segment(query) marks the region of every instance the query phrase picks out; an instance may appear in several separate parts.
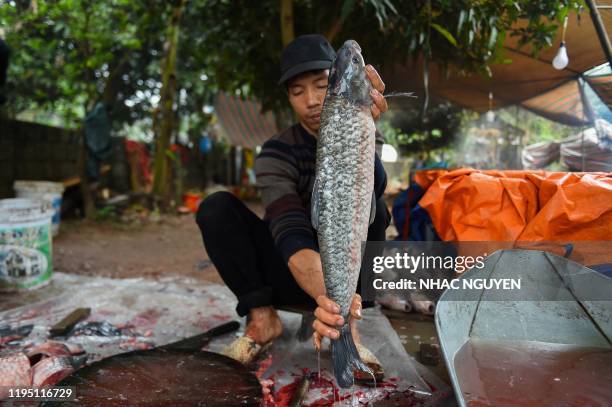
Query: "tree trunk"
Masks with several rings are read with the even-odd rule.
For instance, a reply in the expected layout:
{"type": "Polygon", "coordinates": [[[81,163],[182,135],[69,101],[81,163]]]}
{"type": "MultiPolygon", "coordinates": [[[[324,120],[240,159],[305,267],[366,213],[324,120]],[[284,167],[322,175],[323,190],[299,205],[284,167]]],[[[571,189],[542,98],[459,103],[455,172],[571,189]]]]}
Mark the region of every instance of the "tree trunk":
{"type": "Polygon", "coordinates": [[[283,46],[285,46],[291,42],[294,38],[294,30],[293,7],[293,0],[280,0],[281,14],[281,32],[282,36],[283,46]]]}
{"type": "Polygon", "coordinates": [[[94,200],[87,174],[87,155],[88,155],[84,132],[83,130],[81,135],[82,141],[80,148],[80,152],[77,164],[80,180],[81,197],[82,197],[84,213],[83,214],[86,219],[93,219],[95,215],[96,211],[94,200]]]}
{"type": "Polygon", "coordinates": [[[154,173],[153,194],[165,203],[168,203],[170,187],[170,164],[167,154],[173,129],[175,123],[173,110],[176,91],[176,61],[179,38],[181,14],[187,0],[182,0],[174,7],[170,24],[168,28],[165,47],[166,55],[163,63],[162,72],[162,86],[160,98],[159,117],[156,121],[158,124],[154,130],[156,135],[156,144],[154,160],[154,173]]]}

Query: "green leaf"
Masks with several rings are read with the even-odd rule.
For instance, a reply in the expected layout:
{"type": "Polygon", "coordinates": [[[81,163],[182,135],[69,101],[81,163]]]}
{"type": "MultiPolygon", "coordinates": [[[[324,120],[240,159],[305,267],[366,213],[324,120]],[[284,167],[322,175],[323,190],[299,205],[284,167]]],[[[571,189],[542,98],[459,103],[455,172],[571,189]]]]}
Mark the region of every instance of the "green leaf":
{"type": "Polygon", "coordinates": [[[417,44],[417,40],[415,36],[413,36],[410,41],[409,49],[411,52],[415,50],[416,50],[417,44]]]}
{"type": "Polygon", "coordinates": [[[171,160],[173,161],[177,161],[178,158],[176,153],[175,153],[171,150],[170,149],[166,149],[165,152],[166,156],[171,160]]]}
{"type": "Polygon", "coordinates": [[[567,6],[561,9],[558,15],[558,21],[562,23],[563,23],[569,12],[569,7],[567,6]]]}
{"type": "Polygon", "coordinates": [[[465,10],[461,10],[459,17],[457,29],[458,34],[461,30],[461,28],[462,28],[466,18],[466,12],[465,10]]]}
{"type": "Polygon", "coordinates": [[[444,36],[448,41],[456,47],[457,47],[457,42],[456,40],[451,33],[441,26],[435,23],[431,23],[431,26],[444,36]]]}
{"type": "Polygon", "coordinates": [[[517,12],[522,12],[522,10],[519,3],[515,1],[512,2],[512,3],[514,6],[517,12]]]}
{"type": "MultiPolygon", "coordinates": [[[[21,22],[20,30],[7,30],[5,41],[16,50],[9,68],[11,100],[9,108],[17,113],[33,106],[79,122],[86,104],[109,84],[115,84],[117,106],[113,120],[118,127],[144,119],[143,129],[150,128],[150,103],[146,99],[128,107],[124,102],[139,92],[160,93],[156,86],[159,81],[165,54],[163,48],[175,1],[159,0],[111,0],[107,1],[75,0],[38,1],[39,15],[20,11],[28,1],[0,1],[0,25],[10,28],[21,22]],[[99,75],[92,81],[83,71],[96,70],[99,75]]],[[[485,1],[469,0],[458,2],[447,0],[431,2],[431,8],[424,2],[389,0],[341,0],[335,16],[312,0],[294,1],[295,33],[318,32],[326,20],[343,17],[342,37],[357,37],[370,60],[382,66],[423,53],[440,66],[453,66],[465,73],[484,71],[483,64],[509,63],[502,54],[506,32],[521,44],[529,44],[531,49],[543,50],[559,31],[567,10],[573,14],[584,1],[566,0],[561,2],[516,0],[485,1]],[[435,30],[448,39],[428,42],[428,33],[435,30]],[[450,38],[437,28],[445,30],[458,29],[450,38]],[[384,23],[384,31],[377,26],[384,23]]],[[[185,10],[180,28],[179,54],[177,58],[177,85],[188,91],[189,98],[177,102],[178,122],[192,114],[201,115],[202,103],[213,104],[216,91],[231,91],[248,84],[248,94],[258,98],[266,109],[281,111],[286,108],[286,95],[281,87],[270,87],[278,78],[277,62],[281,49],[278,30],[261,30],[278,24],[277,4],[278,0],[250,1],[248,7],[235,7],[235,3],[227,0],[191,0],[185,10]],[[206,73],[207,81],[198,79],[206,73]],[[250,44],[242,55],[244,44],[250,44]]]]}
{"type": "Polygon", "coordinates": [[[495,44],[497,38],[498,32],[498,31],[497,27],[493,26],[491,29],[491,31],[488,43],[488,48],[491,49],[495,44]]]}
{"type": "Polygon", "coordinates": [[[383,0],[384,2],[387,6],[393,13],[397,14],[397,11],[393,4],[388,0],[383,0]]]}

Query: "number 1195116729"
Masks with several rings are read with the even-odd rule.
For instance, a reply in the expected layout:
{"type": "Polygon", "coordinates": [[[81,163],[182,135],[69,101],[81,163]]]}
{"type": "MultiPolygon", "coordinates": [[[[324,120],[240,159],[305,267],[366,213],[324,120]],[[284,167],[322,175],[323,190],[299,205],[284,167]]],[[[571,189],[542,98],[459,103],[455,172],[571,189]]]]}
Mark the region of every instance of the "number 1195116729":
{"type": "Polygon", "coordinates": [[[74,387],[8,387],[0,390],[0,394],[4,395],[6,401],[61,401],[76,400],[76,391],[74,387]]]}

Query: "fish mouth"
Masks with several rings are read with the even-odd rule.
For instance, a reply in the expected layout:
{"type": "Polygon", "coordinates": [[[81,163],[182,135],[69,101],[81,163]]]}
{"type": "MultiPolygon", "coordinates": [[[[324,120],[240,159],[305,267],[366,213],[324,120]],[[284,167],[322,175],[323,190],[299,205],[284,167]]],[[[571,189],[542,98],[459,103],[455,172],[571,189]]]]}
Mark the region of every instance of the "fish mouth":
{"type": "Polygon", "coordinates": [[[340,96],[354,104],[362,106],[368,106],[371,104],[370,89],[370,84],[366,77],[365,70],[365,65],[359,44],[353,40],[347,40],[344,44],[338,51],[330,72],[328,83],[328,95],[340,96]]]}

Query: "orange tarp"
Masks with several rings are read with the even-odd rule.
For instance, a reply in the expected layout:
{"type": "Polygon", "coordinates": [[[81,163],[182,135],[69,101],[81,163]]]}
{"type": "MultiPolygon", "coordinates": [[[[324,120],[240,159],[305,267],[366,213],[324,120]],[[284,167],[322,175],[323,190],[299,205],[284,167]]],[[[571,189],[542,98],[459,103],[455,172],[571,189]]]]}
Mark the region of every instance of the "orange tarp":
{"type": "Polygon", "coordinates": [[[427,211],[440,238],[445,241],[564,241],[568,242],[583,241],[601,241],[612,240],[612,174],[600,173],[573,173],[534,171],[507,171],[460,169],[451,171],[445,170],[419,171],[415,176],[415,181],[427,191],[418,204],[427,211]]]}
{"type": "Polygon", "coordinates": [[[449,170],[445,169],[433,169],[429,170],[420,170],[416,171],[414,178],[416,183],[424,190],[427,190],[436,179],[441,176],[449,172],[449,170]]]}

